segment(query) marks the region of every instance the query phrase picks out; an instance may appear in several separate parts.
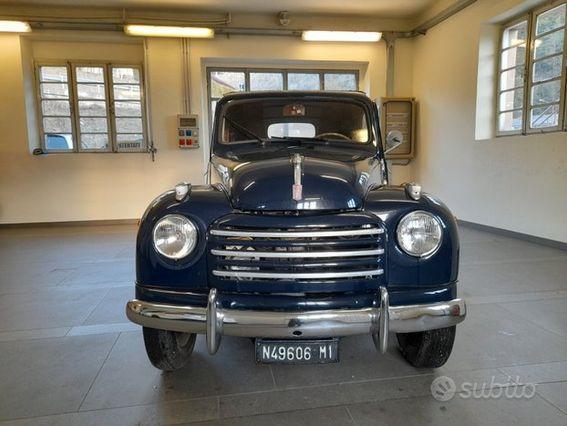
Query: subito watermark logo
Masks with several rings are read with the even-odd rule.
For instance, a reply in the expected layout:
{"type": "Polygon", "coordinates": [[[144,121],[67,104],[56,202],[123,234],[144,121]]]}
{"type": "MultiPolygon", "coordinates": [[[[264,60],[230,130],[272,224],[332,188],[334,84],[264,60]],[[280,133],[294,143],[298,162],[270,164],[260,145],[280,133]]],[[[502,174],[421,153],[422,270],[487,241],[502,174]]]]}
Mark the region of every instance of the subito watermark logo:
{"type": "Polygon", "coordinates": [[[447,376],[439,376],[433,380],[430,387],[431,393],[434,398],[439,401],[444,402],[451,400],[454,396],[456,392],[456,385],[453,379],[447,376]]]}
{"type": "Polygon", "coordinates": [[[430,388],[432,396],[437,400],[441,402],[448,402],[456,396],[465,399],[496,399],[500,398],[515,399],[530,399],[536,394],[536,384],[530,383],[521,383],[519,376],[514,380],[509,377],[507,382],[503,383],[497,382],[495,376],[491,377],[490,382],[470,382],[464,381],[458,387],[452,378],[447,376],[439,376],[432,381],[430,388]]]}

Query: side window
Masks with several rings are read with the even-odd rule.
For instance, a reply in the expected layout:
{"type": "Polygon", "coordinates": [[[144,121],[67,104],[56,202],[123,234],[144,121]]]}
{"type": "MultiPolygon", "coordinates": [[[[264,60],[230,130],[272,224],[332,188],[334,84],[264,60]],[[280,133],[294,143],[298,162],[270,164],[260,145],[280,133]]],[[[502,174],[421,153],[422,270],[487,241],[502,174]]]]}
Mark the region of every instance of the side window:
{"type": "Polygon", "coordinates": [[[37,72],[40,125],[43,149],[47,152],[144,152],[147,147],[146,124],[141,66],[123,66],[103,64],[90,64],[71,63],[58,65],[37,65],[37,72]]]}
{"type": "Polygon", "coordinates": [[[55,151],[74,151],[75,142],[71,114],[71,109],[69,75],[69,71],[67,66],[43,66],[39,68],[38,78],[40,125],[42,130],[43,144],[46,150],[55,151]]]}
{"type": "Polygon", "coordinates": [[[532,63],[530,70],[530,100],[528,113],[529,129],[559,128],[560,123],[560,109],[563,96],[562,91],[562,79],[564,72],[563,62],[564,54],[565,18],[566,6],[563,4],[535,16],[535,29],[533,39],[532,63]]]}
{"type": "Polygon", "coordinates": [[[112,83],[111,97],[112,101],[112,109],[114,113],[114,125],[116,144],[117,151],[138,151],[144,148],[144,134],[145,122],[142,98],[141,73],[140,69],[132,67],[124,67],[112,67],[112,71],[111,75],[112,83]]]}
{"type": "Polygon", "coordinates": [[[550,5],[533,11],[523,18],[504,26],[501,37],[497,102],[497,115],[496,126],[498,135],[538,133],[565,129],[567,124],[565,118],[565,27],[567,8],[565,2],[555,2],[550,5]]]}
{"type": "Polygon", "coordinates": [[[523,115],[525,76],[526,50],[528,23],[526,19],[504,29],[502,39],[500,61],[499,90],[498,100],[499,104],[498,124],[500,132],[520,132],[523,127],[523,115]]]}
{"type": "Polygon", "coordinates": [[[108,102],[107,87],[104,67],[94,66],[74,66],[74,74],[76,83],[77,113],[79,140],[80,142],[79,151],[110,151],[108,102]]]}

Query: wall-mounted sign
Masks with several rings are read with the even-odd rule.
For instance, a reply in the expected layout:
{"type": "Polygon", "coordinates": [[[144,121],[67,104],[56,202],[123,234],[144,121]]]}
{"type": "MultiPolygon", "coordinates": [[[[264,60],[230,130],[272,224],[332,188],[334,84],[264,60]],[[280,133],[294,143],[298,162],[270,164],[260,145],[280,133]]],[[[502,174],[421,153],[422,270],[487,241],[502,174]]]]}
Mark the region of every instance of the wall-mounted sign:
{"type": "Polygon", "coordinates": [[[415,131],[416,103],[414,98],[402,98],[386,97],[380,99],[380,114],[383,140],[386,140],[386,136],[392,131],[400,132],[403,137],[403,143],[386,155],[386,159],[410,159],[414,158],[415,152],[415,131]]]}

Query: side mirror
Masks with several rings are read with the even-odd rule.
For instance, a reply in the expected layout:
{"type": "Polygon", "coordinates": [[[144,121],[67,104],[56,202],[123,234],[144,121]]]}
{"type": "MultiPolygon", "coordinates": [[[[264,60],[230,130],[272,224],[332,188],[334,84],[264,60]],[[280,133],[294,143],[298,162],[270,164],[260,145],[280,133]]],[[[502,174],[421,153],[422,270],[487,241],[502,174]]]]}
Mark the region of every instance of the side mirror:
{"type": "Polygon", "coordinates": [[[387,148],[383,154],[387,154],[394,150],[398,147],[404,143],[404,138],[402,132],[398,130],[391,130],[393,131],[389,131],[386,137],[386,148],[387,148]]]}

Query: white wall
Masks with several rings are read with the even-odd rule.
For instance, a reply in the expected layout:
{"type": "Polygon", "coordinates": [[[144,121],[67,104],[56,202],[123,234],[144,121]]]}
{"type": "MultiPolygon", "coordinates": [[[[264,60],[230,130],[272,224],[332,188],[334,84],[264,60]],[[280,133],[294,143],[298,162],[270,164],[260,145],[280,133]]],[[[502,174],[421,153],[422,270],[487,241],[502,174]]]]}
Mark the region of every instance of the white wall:
{"type": "Polygon", "coordinates": [[[473,5],[429,31],[426,36],[415,39],[413,61],[413,94],[419,100],[418,149],[413,171],[425,190],[441,197],[459,218],[464,220],[566,242],[567,236],[567,134],[563,132],[543,135],[519,136],[475,141],[475,115],[483,111],[475,111],[477,95],[476,91],[479,41],[481,27],[513,8],[520,9],[526,2],[506,0],[480,0],[473,5]]]}
{"type": "MultiPolygon", "coordinates": [[[[0,35],[0,223],[18,223],[139,218],[150,200],[179,181],[185,179],[197,184],[204,182],[206,130],[200,150],[179,150],[176,146],[176,115],[182,113],[183,93],[181,43],[175,39],[149,39],[147,52],[150,84],[151,117],[155,146],[158,150],[154,163],[148,154],[68,154],[33,156],[30,152],[24,93],[34,88],[23,77],[23,69],[30,70],[32,57],[43,58],[68,56],[83,59],[114,58],[122,56],[132,59],[144,54],[139,45],[122,44],[133,40],[96,34],[65,33],[63,46],[55,41],[62,38],[55,33],[45,37],[47,41],[28,40],[15,35],[0,35]]],[[[320,68],[355,65],[361,72],[361,86],[373,98],[383,96],[385,89],[385,44],[320,44],[282,37],[218,37],[214,40],[193,40],[190,47],[191,107],[201,118],[201,128],[206,129],[206,85],[205,66],[209,64],[258,65],[316,66],[320,68]]],[[[397,168],[394,174],[396,181],[408,180],[408,168],[397,168]]],[[[411,81],[397,83],[401,91],[410,92],[411,81]]],[[[408,56],[411,49],[409,45],[405,47],[408,56]]],[[[30,138],[34,138],[32,124],[30,138]]]]}

